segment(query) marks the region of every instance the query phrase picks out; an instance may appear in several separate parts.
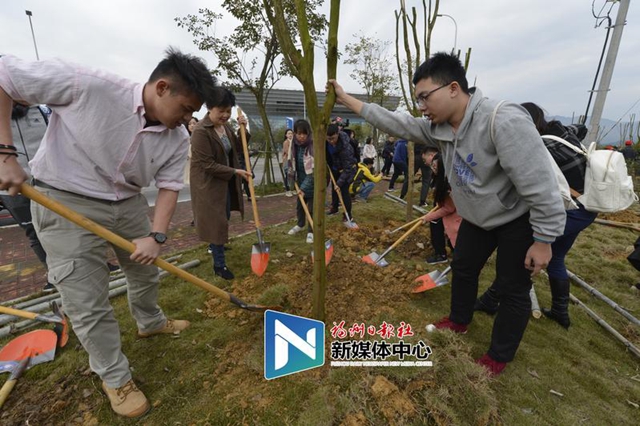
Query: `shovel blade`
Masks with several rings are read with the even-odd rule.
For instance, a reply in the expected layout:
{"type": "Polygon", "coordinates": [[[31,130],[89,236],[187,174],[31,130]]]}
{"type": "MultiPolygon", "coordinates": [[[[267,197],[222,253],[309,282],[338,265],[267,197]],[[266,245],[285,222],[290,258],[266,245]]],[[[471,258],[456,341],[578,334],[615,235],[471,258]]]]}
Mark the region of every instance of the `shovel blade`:
{"type": "Polygon", "coordinates": [[[38,364],[54,360],[57,341],[57,334],[52,330],[47,330],[43,329],[30,332],[20,336],[12,340],[0,350],[0,373],[7,372],[11,372],[26,358],[30,358],[27,368],[31,367],[38,364]]]}
{"type": "Polygon", "coordinates": [[[343,223],[348,229],[357,230],[359,229],[359,227],[355,222],[351,221],[344,221],[343,223]]]}
{"type": "Polygon", "coordinates": [[[265,272],[269,263],[270,253],[271,244],[266,242],[261,244],[259,243],[252,246],[251,262],[251,266],[252,270],[257,276],[261,277],[265,272]]]}
{"type": "Polygon", "coordinates": [[[56,324],[53,330],[57,336],[57,346],[61,348],[65,346],[69,340],[68,329],[68,323],[63,311],[62,310],[55,301],[51,302],[52,311],[55,317],[61,319],[61,322],[56,324]]]}
{"type": "Polygon", "coordinates": [[[379,261],[380,255],[375,252],[371,252],[370,254],[363,257],[362,260],[366,263],[377,266],[384,267],[388,266],[389,264],[384,258],[380,260],[379,261]]]}
{"type": "Polygon", "coordinates": [[[440,271],[433,271],[418,277],[413,281],[419,284],[412,289],[411,293],[416,294],[424,292],[434,288],[438,286],[437,281],[440,275],[440,271]]]}
{"type": "Polygon", "coordinates": [[[325,266],[329,264],[333,255],[334,248],[333,243],[331,239],[325,241],[325,266]]]}

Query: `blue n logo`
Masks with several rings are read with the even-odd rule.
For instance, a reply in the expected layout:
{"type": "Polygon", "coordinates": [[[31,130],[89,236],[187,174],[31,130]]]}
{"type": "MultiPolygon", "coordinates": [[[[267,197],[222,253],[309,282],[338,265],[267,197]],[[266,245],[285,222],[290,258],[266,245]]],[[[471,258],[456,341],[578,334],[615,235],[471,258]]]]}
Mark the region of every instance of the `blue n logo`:
{"type": "Polygon", "coordinates": [[[264,366],[266,380],[272,379],[322,366],[324,362],[324,334],[325,326],[323,322],[280,312],[267,310],[264,317],[265,339],[264,366]]]}

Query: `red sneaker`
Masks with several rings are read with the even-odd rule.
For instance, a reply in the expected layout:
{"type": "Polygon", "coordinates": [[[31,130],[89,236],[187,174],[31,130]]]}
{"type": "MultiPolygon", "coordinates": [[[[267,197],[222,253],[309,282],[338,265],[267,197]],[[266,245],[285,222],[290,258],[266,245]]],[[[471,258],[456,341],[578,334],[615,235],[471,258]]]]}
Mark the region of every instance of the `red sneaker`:
{"type": "Polygon", "coordinates": [[[506,367],[507,363],[503,362],[498,362],[491,358],[488,354],[484,354],[483,356],[476,361],[476,363],[485,367],[489,371],[490,375],[495,377],[501,373],[506,367]]]}
{"type": "Polygon", "coordinates": [[[444,317],[439,321],[433,324],[437,329],[449,329],[457,333],[462,334],[467,334],[467,325],[455,323],[450,320],[449,317],[444,317]]]}

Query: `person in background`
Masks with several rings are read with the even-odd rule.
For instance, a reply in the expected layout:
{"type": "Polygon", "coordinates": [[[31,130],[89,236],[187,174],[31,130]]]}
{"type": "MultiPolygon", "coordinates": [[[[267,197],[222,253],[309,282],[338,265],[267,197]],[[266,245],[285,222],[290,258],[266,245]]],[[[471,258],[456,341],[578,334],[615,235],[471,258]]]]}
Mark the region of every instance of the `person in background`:
{"type": "Polygon", "coordinates": [[[390,136],[385,142],[381,155],[384,161],[384,166],[383,164],[382,172],[385,177],[389,175],[393,161],[393,156],[395,149],[395,137],[390,136]]]}
{"type": "MultiPolygon", "coordinates": [[[[13,137],[13,146],[18,147],[18,164],[30,175],[29,161],[35,156],[42,139],[47,129],[48,115],[42,106],[25,106],[14,102],[11,113],[11,129],[13,137]]],[[[24,230],[32,250],[43,265],[47,268],[47,255],[38,237],[32,221],[31,208],[31,200],[21,195],[10,196],[6,192],[0,191],[0,204],[6,208],[19,226],[24,230]]],[[[41,291],[48,292],[55,291],[55,286],[48,281],[41,291]]]]}
{"type": "MultiPolygon", "coordinates": [[[[429,221],[431,241],[432,248],[434,249],[434,255],[427,258],[427,264],[434,265],[448,262],[446,247],[445,229],[442,218],[429,221]]],[[[435,147],[426,146],[422,151],[421,157],[424,164],[431,169],[431,165],[434,158],[438,151],[435,147]]],[[[433,188],[436,182],[433,178],[433,173],[431,173],[431,179],[430,186],[433,188]]]]}
{"type": "Polygon", "coordinates": [[[349,139],[349,143],[350,143],[353,150],[353,153],[356,160],[356,164],[360,162],[361,160],[361,154],[359,144],[359,142],[357,141],[355,132],[351,129],[345,127],[343,128],[339,126],[340,131],[342,131],[348,135],[349,139]]]}
{"type": "MultiPolygon", "coordinates": [[[[458,214],[453,200],[450,195],[451,189],[446,176],[444,163],[440,154],[437,152],[430,162],[430,168],[432,171],[434,183],[434,203],[438,208],[425,215],[422,219],[423,223],[432,223],[441,219],[445,231],[452,249],[455,249],[458,232],[462,219],[458,214]]],[[[432,234],[432,244],[435,252],[434,256],[438,259],[444,258],[445,263],[447,258],[446,251],[442,253],[437,252],[441,249],[444,249],[445,243],[443,237],[441,242],[433,243],[434,237],[432,234]]],[[[429,258],[426,263],[433,264],[444,262],[436,262],[429,258]]]]}
{"type": "Polygon", "coordinates": [[[394,171],[391,179],[389,184],[388,191],[390,192],[395,190],[394,186],[397,179],[400,175],[404,176],[405,182],[408,178],[407,173],[408,156],[407,149],[407,141],[404,139],[400,139],[396,141],[394,149],[393,160],[394,171]]]}
{"type": "MultiPolygon", "coordinates": [[[[141,339],[161,334],[178,334],[189,326],[189,321],[168,319],[158,305],[159,270],[153,263],[160,254],[181,187],[189,140],[185,125],[211,94],[215,81],[206,65],[201,59],[170,48],[145,83],[136,83],[106,72],[87,68],[58,59],[27,62],[11,56],[0,57],[0,158],[0,189],[16,195],[27,176],[14,157],[16,148],[11,145],[10,117],[12,101],[20,100],[30,104],[47,104],[52,110],[49,127],[35,156],[30,163],[35,187],[46,195],[133,243],[136,247],[133,253],[113,247],[126,277],[129,306],[141,339]],[[140,191],[153,181],[158,189],[152,224],[148,216],[148,202],[140,191]]],[[[48,276],[60,293],[65,311],[81,344],[88,353],[90,368],[102,379],[102,387],[116,413],[126,417],[142,417],[152,406],[133,380],[130,365],[121,348],[120,330],[108,297],[109,271],[106,263],[107,241],[34,203],[31,207],[34,227],[47,254],[48,276]]]]}
{"type": "MultiPolygon", "coordinates": [[[[290,163],[289,174],[292,180],[296,181],[311,215],[313,215],[314,169],[313,144],[312,131],[310,123],[303,119],[299,119],[294,124],[293,132],[294,136],[289,155],[290,163]]],[[[306,215],[299,197],[297,197],[296,211],[297,219],[297,224],[288,231],[288,235],[294,235],[303,230],[306,220],[306,215]]],[[[310,244],[313,243],[313,234],[311,224],[308,223],[306,242],[310,244]]]]}
{"type": "Polygon", "coordinates": [[[377,152],[375,146],[373,145],[373,141],[371,137],[367,137],[363,150],[363,159],[371,159],[374,163],[377,156],[377,152]]]}
{"type": "MultiPolygon", "coordinates": [[[[349,187],[356,173],[357,169],[356,157],[353,152],[353,148],[350,142],[349,137],[345,132],[340,132],[338,126],[334,124],[330,124],[327,128],[327,145],[333,148],[331,162],[337,174],[335,192],[340,191],[346,212],[353,221],[351,197],[349,191],[349,187]]],[[[347,222],[346,214],[343,218],[343,222],[347,222]]]]}
{"type": "Polygon", "coordinates": [[[631,140],[627,140],[626,142],[625,140],[625,146],[621,151],[626,161],[633,161],[635,160],[637,156],[637,152],[636,151],[633,147],[633,143],[631,140]]]}
{"type": "MultiPolygon", "coordinates": [[[[542,309],[543,313],[566,329],[570,327],[570,319],[568,310],[569,304],[570,282],[565,263],[565,258],[579,234],[591,224],[597,218],[597,213],[589,212],[575,199],[578,205],[578,209],[566,211],[566,222],[563,233],[551,244],[552,256],[547,268],[552,297],[552,304],[551,309],[542,309]]],[[[570,188],[581,194],[584,190],[586,167],[587,160],[585,156],[577,153],[559,142],[546,138],[542,138],[546,147],[569,183],[570,188]]],[[[565,126],[555,120],[547,122],[544,116],[544,112],[538,105],[529,102],[521,104],[529,113],[540,135],[553,135],[561,138],[575,146],[580,147],[579,131],[584,137],[585,132],[575,126],[565,126]]],[[[499,309],[501,296],[497,286],[493,285],[475,301],[475,310],[483,311],[494,315],[499,309]]]]}
{"type": "MultiPolygon", "coordinates": [[[[213,261],[214,274],[226,280],[231,280],[235,277],[226,264],[224,246],[228,241],[228,221],[232,211],[238,211],[244,217],[244,204],[242,199],[241,180],[248,179],[249,174],[241,165],[239,159],[240,138],[233,130],[229,124],[232,109],[235,105],[235,95],[229,90],[222,87],[216,87],[212,95],[206,102],[208,113],[196,127],[191,138],[192,152],[191,173],[191,195],[192,209],[195,215],[196,231],[201,240],[209,243],[213,261]]],[[[238,116],[238,123],[246,125],[246,117],[238,116]]]]}
{"type": "MultiPolygon", "coordinates": [[[[419,170],[421,174],[420,178],[421,184],[421,188],[419,202],[419,207],[424,207],[426,204],[430,185],[432,181],[431,176],[432,172],[430,167],[425,164],[422,157],[422,153],[427,147],[423,144],[414,144],[414,174],[417,174],[419,170]]],[[[409,179],[405,179],[400,194],[400,198],[404,199],[408,191],[409,183],[409,179]]],[[[405,175],[408,176],[408,169],[405,175]]]]}
{"type": "Polygon", "coordinates": [[[289,174],[290,162],[289,155],[291,148],[291,144],[293,137],[293,129],[286,129],[282,146],[282,152],[281,154],[284,178],[285,196],[290,197],[294,195],[291,190],[292,186],[289,178],[289,174]]]}
{"type": "Polygon", "coordinates": [[[350,193],[352,197],[353,202],[367,202],[368,197],[375,186],[382,178],[382,174],[373,175],[373,164],[374,160],[371,158],[364,158],[362,162],[358,164],[358,169],[349,188],[350,193]]]}
{"type": "MultiPolygon", "coordinates": [[[[191,145],[190,143],[187,160],[185,167],[184,176],[183,180],[185,185],[190,185],[190,172],[191,154],[191,145]]],[[[190,137],[192,134],[195,127],[199,120],[193,116],[186,127],[190,137]]],[[[195,226],[195,220],[191,220],[190,226],[195,226]]]]}

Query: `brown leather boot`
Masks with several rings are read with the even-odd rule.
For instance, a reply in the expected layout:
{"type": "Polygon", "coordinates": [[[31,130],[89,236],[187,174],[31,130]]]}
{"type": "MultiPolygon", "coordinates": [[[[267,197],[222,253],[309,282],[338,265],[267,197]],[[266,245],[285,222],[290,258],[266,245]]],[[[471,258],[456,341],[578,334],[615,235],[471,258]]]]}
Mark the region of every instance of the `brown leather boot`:
{"type": "Polygon", "coordinates": [[[190,322],[186,320],[175,320],[167,319],[167,321],[163,327],[157,330],[152,331],[148,332],[144,332],[138,331],[138,337],[144,338],[159,334],[178,334],[189,326],[190,322]]]}
{"type": "Polygon", "coordinates": [[[151,407],[149,402],[145,395],[138,389],[133,380],[130,380],[121,387],[117,388],[110,388],[102,381],[102,387],[110,401],[112,409],[119,415],[129,418],[134,418],[139,417],[147,413],[151,407]]]}

